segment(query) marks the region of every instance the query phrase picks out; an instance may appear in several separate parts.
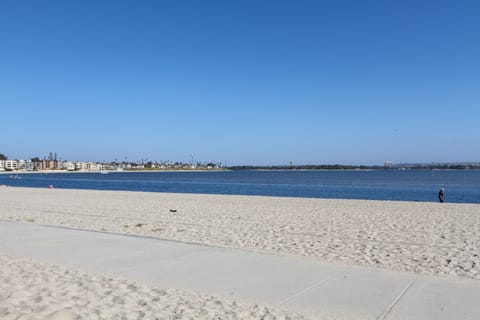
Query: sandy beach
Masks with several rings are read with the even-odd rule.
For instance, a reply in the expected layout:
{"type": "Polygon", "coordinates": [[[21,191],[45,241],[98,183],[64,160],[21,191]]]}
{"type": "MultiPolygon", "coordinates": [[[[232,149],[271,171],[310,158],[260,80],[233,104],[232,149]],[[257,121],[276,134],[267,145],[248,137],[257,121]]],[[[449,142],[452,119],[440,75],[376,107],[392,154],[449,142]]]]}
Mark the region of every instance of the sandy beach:
{"type": "Polygon", "coordinates": [[[209,295],[182,291],[177,289],[150,286],[111,275],[92,273],[34,260],[3,255],[0,255],[0,319],[5,320],[69,320],[84,319],[88,320],[105,319],[211,319],[305,319],[303,316],[266,307],[261,305],[241,303],[209,295]]]}
{"type": "Polygon", "coordinates": [[[285,255],[298,255],[330,261],[440,276],[480,279],[480,204],[462,204],[379,201],[317,199],[157,193],[0,187],[0,219],[118,233],[132,234],[280,254],[285,255]]]}
{"type": "MultiPolygon", "coordinates": [[[[301,256],[321,260],[452,278],[480,279],[480,204],[463,204],[315,199],[183,194],[54,189],[16,188],[0,187],[0,219],[124,234],[130,234],[285,255],[301,256]]],[[[7,319],[198,319],[302,319],[301,315],[293,314],[273,308],[170,288],[159,288],[137,283],[110,275],[90,273],[23,257],[0,255],[0,318],[7,319]]]]}

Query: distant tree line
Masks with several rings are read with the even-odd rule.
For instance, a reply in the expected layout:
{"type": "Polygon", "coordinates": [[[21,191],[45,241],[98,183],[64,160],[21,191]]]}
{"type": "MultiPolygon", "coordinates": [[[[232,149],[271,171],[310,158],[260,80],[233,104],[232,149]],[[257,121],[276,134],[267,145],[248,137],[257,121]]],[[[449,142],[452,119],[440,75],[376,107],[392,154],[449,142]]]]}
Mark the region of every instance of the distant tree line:
{"type": "Polygon", "coordinates": [[[231,166],[226,168],[230,170],[402,170],[406,169],[411,170],[432,170],[436,169],[441,170],[455,170],[476,169],[480,169],[480,164],[433,164],[425,165],[427,164],[415,165],[398,165],[390,167],[381,166],[351,165],[345,165],[335,164],[333,165],[287,165],[265,166],[244,165],[240,166],[231,166]]]}
{"type": "Polygon", "coordinates": [[[333,164],[335,165],[288,165],[266,166],[255,166],[251,165],[235,166],[231,166],[227,168],[230,170],[374,170],[383,169],[383,166],[348,165],[333,164]]]}
{"type": "Polygon", "coordinates": [[[426,170],[424,169],[435,170],[442,170],[440,169],[447,170],[455,170],[476,169],[480,169],[480,164],[434,164],[430,165],[418,165],[410,166],[407,168],[412,169],[421,169],[426,170]]]}

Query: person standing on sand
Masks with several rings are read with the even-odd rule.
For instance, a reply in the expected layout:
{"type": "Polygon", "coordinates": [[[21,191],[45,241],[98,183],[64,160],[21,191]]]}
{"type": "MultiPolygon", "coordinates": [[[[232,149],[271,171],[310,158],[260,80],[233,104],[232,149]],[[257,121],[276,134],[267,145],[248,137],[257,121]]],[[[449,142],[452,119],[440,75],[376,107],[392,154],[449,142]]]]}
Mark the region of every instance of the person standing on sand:
{"type": "Polygon", "coordinates": [[[438,196],[440,203],[443,203],[444,201],[444,188],[442,187],[439,192],[438,196]]]}

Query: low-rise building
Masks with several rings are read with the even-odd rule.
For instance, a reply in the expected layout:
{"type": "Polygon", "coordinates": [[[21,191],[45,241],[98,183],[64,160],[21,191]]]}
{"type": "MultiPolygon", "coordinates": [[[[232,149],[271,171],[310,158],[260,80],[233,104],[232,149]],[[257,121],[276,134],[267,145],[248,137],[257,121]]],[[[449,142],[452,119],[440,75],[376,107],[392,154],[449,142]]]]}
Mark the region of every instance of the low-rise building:
{"type": "Polygon", "coordinates": [[[85,162],[75,162],[75,170],[80,171],[86,171],[87,169],[87,163],[85,162]]]}
{"type": "Polygon", "coordinates": [[[0,171],[5,171],[5,160],[0,160],[0,171]]]}
{"type": "Polygon", "coordinates": [[[5,160],[5,169],[8,170],[17,170],[18,168],[18,161],[16,160],[5,160]]]}
{"type": "Polygon", "coordinates": [[[93,162],[88,162],[87,165],[87,170],[90,171],[100,171],[102,168],[101,164],[93,162]]]}
{"type": "Polygon", "coordinates": [[[33,164],[34,170],[38,171],[47,170],[57,170],[61,168],[61,164],[59,161],[55,160],[47,160],[43,159],[45,160],[37,160],[33,161],[33,164]]]}
{"type": "Polygon", "coordinates": [[[73,162],[69,161],[64,161],[62,165],[63,169],[69,171],[74,171],[75,169],[75,164],[73,162]]]}
{"type": "Polygon", "coordinates": [[[35,170],[35,166],[34,162],[33,162],[29,160],[28,159],[25,163],[25,170],[28,171],[33,171],[35,170]]]}

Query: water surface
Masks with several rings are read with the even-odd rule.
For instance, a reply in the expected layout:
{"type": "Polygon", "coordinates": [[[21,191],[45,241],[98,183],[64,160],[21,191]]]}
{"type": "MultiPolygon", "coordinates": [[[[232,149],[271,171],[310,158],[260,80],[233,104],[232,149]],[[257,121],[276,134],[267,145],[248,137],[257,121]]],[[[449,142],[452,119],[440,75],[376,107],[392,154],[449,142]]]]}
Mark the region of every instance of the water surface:
{"type": "Polygon", "coordinates": [[[211,172],[112,172],[108,174],[92,173],[78,173],[18,174],[19,179],[11,179],[9,174],[0,174],[0,185],[47,188],[50,184],[57,188],[140,191],[157,192],[249,195],[352,199],[396,200],[411,201],[437,201],[437,193],[441,187],[445,187],[445,202],[480,203],[480,170],[423,170],[389,171],[377,170],[379,171],[233,171],[211,172]]]}

